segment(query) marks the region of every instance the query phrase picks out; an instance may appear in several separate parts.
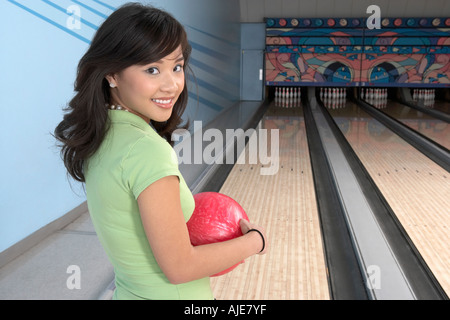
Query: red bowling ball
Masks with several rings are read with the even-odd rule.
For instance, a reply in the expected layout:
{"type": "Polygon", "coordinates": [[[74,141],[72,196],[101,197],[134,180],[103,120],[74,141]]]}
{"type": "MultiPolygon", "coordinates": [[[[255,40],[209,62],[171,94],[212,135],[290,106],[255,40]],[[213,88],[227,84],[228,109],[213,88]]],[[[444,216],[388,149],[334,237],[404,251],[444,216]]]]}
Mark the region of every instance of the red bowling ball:
{"type": "MultiPolygon", "coordinates": [[[[195,205],[195,209],[187,224],[191,242],[194,246],[219,242],[233,239],[242,235],[241,229],[239,223],[241,219],[249,220],[247,215],[242,207],[233,199],[223,194],[214,192],[205,192],[194,195],[195,205]]],[[[239,263],[223,271],[211,276],[218,276],[229,272],[239,265],[239,263]]]]}

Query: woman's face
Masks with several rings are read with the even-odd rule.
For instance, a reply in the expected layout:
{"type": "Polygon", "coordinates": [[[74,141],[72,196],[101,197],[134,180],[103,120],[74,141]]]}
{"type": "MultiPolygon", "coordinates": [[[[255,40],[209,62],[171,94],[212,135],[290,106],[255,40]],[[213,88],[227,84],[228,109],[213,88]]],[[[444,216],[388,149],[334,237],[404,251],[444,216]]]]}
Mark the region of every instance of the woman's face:
{"type": "Polygon", "coordinates": [[[176,50],[159,61],[146,65],[137,65],[131,66],[116,74],[107,76],[108,82],[116,87],[111,89],[112,103],[116,105],[120,105],[129,111],[143,118],[147,123],[151,120],[159,122],[167,121],[170,117],[175,104],[184,87],[185,79],[183,66],[185,62],[180,45],[176,50]]]}

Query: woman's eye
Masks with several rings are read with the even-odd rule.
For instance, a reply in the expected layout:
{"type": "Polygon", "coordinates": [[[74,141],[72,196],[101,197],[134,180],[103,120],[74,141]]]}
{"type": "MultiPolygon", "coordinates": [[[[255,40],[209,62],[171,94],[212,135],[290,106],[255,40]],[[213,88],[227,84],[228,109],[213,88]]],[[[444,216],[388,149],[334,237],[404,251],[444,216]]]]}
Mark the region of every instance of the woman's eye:
{"type": "Polygon", "coordinates": [[[175,72],[179,72],[183,71],[183,66],[181,65],[177,65],[174,69],[175,72]]]}
{"type": "Polygon", "coordinates": [[[147,70],[146,72],[150,74],[154,75],[159,73],[159,70],[157,68],[153,67],[152,67],[148,69],[147,70]]]}

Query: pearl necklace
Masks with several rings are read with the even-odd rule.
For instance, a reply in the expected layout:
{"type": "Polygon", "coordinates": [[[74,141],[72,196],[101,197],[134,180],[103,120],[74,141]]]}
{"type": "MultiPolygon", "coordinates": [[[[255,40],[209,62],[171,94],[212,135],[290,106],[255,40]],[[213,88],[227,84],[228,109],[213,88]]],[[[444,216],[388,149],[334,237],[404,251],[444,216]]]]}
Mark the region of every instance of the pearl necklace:
{"type": "Polygon", "coordinates": [[[108,105],[108,108],[111,110],[121,110],[129,112],[128,110],[120,105],[108,105]]]}

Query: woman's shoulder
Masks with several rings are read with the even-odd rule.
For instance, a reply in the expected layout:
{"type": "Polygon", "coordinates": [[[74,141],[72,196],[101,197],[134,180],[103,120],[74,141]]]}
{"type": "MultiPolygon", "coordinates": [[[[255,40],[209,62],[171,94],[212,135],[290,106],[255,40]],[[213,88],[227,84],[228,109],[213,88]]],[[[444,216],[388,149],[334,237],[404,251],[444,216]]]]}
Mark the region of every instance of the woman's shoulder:
{"type": "Polygon", "coordinates": [[[150,128],[150,130],[143,131],[130,134],[128,144],[129,148],[124,160],[129,163],[136,161],[161,162],[168,162],[178,166],[178,160],[175,152],[172,146],[163,138],[150,128]]]}
{"type": "Polygon", "coordinates": [[[168,142],[157,134],[146,133],[141,134],[139,138],[131,144],[127,153],[122,159],[121,164],[122,179],[125,184],[130,187],[137,200],[139,195],[147,186],[161,178],[170,175],[181,176],[178,167],[178,159],[175,151],[168,142]]]}

